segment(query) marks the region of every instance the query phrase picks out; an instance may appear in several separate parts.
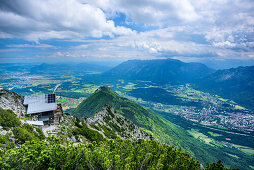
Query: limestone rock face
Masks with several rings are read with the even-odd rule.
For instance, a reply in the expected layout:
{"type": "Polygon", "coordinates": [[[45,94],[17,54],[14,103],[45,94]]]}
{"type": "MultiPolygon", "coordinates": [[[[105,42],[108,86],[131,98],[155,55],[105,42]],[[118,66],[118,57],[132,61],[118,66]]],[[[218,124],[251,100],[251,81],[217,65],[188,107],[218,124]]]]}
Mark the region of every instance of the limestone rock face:
{"type": "MultiPolygon", "coordinates": [[[[112,134],[119,137],[123,139],[129,139],[132,141],[136,141],[140,139],[153,140],[152,135],[146,132],[126,118],[120,114],[115,111],[111,106],[105,105],[100,112],[96,113],[93,117],[89,118],[83,118],[79,119],[80,121],[78,125],[82,127],[84,123],[88,128],[98,132],[105,138],[112,139],[112,134]]],[[[43,127],[42,130],[46,136],[54,135],[59,137],[65,141],[74,142],[74,144],[83,143],[90,143],[91,141],[84,136],[80,135],[72,135],[74,130],[80,128],[74,123],[76,118],[70,115],[63,115],[63,121],[59,125],[55,125],[48,127],[43,127]]]]}
{"type": "Polygon", "coordinates": [[[19,116],[21,114],[22,116],[26,112],[26,108],[23,105],[23,103],[24,97],[14,92],[12,92],[8,90],[3,89],[1,90],[0,91],[0,107],[6,110],[10,109],[11,110],[16,114],[19,116]]]}
{"type": "Polygon", "coordinates": [[[146,139],[150,140],[154,138],[150,135],[150,134],[146,132],[129,120],[120,114],[115,111],[111,106],[107,105],[105,105],[102,110],[90,118],[87,118],[84,120],[90,127],[91,128],[95,130],[100,131],[105,134],[104,130],[102,130],[106,128],[109,129],[113,132],[118,136],[119,136],[123,139],[127,139],[127,138],[133,141],[135,141],[139,139],[146,139]]]}

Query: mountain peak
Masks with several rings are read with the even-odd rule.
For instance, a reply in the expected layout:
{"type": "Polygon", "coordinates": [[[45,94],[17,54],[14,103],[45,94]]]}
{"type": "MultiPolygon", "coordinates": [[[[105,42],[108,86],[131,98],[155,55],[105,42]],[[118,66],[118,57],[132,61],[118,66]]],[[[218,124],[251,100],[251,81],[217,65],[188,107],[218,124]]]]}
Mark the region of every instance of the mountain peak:
{"type": "Polygon", "coordinates": [[[108,95],[116,96],[120,97],[114,90],[107,86],[102,86],[98,88],[94,93],[104,93],[108,95]]]}
{"type": "MultiPolygon", "coordinates": [[[[120,97],[115,91],[110,88],[106,86],[100,86],[95,92],[82,102],[80,104],[72,113],[80,117],[86,116],[89,117],[93,116],[93,115],[101,110],[105,104],[111,104],[112,100],[116,100],[120,97]]],[[[114,107],[114,105],[110,105],[113,107],[114,107]]]]}
{"type": "Polygon", "coordinates": [[[155,60],[130,60],[123,63],[104,73],[103,74],[104,76],[116,78],[123,78],[133,80],[140,80],[151,81],[155,83],[162,84],[180,84],[188,82],[192,82],[193,80],[201,78],[206,76],[214,72],[214,70],[201,63],[186,63],[178,60],[170,59],[157,59],[155,60]]]}
{"type": "Polygon", "coordinates": [[[114,92],[110,87],[106,86],[102,86],[100,87],[95,91],[97,92],[102,91],[113,92],[114,94],[114,92]]]}

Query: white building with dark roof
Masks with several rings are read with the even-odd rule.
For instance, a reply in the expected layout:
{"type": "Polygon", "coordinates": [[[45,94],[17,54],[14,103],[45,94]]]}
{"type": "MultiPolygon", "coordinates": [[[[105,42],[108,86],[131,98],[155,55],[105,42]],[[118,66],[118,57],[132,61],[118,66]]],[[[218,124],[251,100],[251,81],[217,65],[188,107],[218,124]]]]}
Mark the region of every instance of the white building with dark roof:
{"type": "Polygon", "coordinates": [[[56,122],[59,122],[61,118],[63,113],[62,110],[61,105],[56,103],[56,98],[55,94],[44,94],[42,95],[37,95],[25,96],[23,104],[27,109],[26,115],[32,116],[33,117],[33,121],[28,121],[29,124],[34,125],[41,126],[42,124],[45,125],[49,125],[56,122]]]}

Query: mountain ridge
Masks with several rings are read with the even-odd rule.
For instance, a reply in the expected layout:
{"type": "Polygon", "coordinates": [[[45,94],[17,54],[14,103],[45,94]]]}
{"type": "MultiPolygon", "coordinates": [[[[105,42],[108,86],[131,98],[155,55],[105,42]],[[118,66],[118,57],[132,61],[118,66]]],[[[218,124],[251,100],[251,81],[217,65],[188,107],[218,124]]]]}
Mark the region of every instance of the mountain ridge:
{"type": "Polygon", "coordinates": [[[214,162],[221,158],[226,165],[233,167],[237,167],[237,165],[232,162],[232,158],[216,148],[203,143],[192,137],[183,129],[175,125],[169,121],[163,118],[151,110],[140,105],[126,98],[122,97],[108,87],[101,87],[97,90],[80,104],[72,114],[81,117],[87,116],[89,117],[93,116],[96,112],[106,104],[108,104],[115,108],[116,111],[124,116],[153,136],[156,140],[161,142],[159,143],[165,143],[170,145],[174,145],[182,148],[193,156],[203,164],[207,162],[214,162]],[[109,92],[113,91],[113,93],[109,92]]]}
{"type": "Polygon", "coordinates": [[[246,107],[254,111],[254,66],[240,66],[240,67],[228,69],[219,70],[204,78],[200,79],[194,83],[196,88],[207,91],[213,94],[217,94],[225,98],[229,98],[246,107]]]}
{"type": "Polygon", "coordinates": [[[106,71],[110,69],[111,67],[106,65],[90,63],[87,63],[83,62],[83,63],[76,64],[78,63],[59,63],[51,64],[43,63],[39,65],[34,66],[29,70],[30,74],[47,74],[51,73],[51,74],[63,72],[68,73],[82,73],[91,71],[100,72],[106,71]]]}
{"type": "MultiPolygon", "coordinates": [[[[52,125],[49,127],[41,127],[42,131],[39,133],[43,133],[42,137],[54,135],[63,137],[66,141],[73,142],[84,141],[88,141],[95,138],[92,136],[87,133],[83,133],[82,130],[87,131],[92,134],[102,139],[99,134],[103,135],[103,138],[114,139],[117,137],[124,139],[128,139],[132,141],[135,141],[139,139],[145,139],[152,140],[153,138],[152,136],[127,119],[123,116],[119,114],[109,105],[104,105],[99,112],[95,113],[92,117],[83,119],[79,119],[69,115],[64,115],[64,119],[62,119],[60,125],[52,125]],[[69,131],[65,132],[67,128],[69,131]],[[69,138],[65,136],[70,136],[69,138]],[[73,137],[74,134],[75,140],[73,137]]],[[[25,132],[28,137],[34,136],[31,129],[32,125],[28,125],[26,121],[31,119],[32,117],[23,115],[18,119],[20,115],[13,112],[18,110],[15,106],[23,106],[23,99],[24,97],[14,92],[11,92],[7,90],[1,90],[0,96],[2,106],[6,106],[4,109],[0,107],[0,135],[5,135],[8,133],[10,138],[12,138],[15,143],[23,142],[27,137],[17,134],[17,132],[21,133],[23,131],[29,130],[31,131],[25,132]],[[2,102],[5,101],[5,103],[2,102]]],[[[20,107],[17,108],[20,109],[20,107]]]]}
{"type": "Polygon", "coordinates": [[[128,79],[133,80],[142,80],[151,81],[155,83],[162,84],[168,84],[166,83],[176,84],[190,82],[194,80],[199,78],[204,77],[213,72],[214,70],[201,63],[185,63],[179,60],[171,59],[156,59],[152,60],[129,60],[124,62],[108,71],[105,72],[101,75],[116,78],[128,79]]]}

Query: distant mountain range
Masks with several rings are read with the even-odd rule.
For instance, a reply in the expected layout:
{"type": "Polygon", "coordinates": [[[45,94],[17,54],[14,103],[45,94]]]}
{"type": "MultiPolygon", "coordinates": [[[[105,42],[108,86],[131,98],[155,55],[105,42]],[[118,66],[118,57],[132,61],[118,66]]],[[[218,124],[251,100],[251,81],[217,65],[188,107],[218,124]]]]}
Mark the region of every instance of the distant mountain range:
{"type": "Polygon", "coordinates": [[[61,61],[58,62],[60,63],[44,63],[40,64],[36,63],[3,63],[5,64],[0,63],[0,71],[2,74],[10,72],[19,72],[31,74],[44,74],[44,75],[48,74],[52,74],[71,73],[72,74],[90,72],[104,72],[112,68],[116,64],[112,64],[105,62],[99,62],[97,63],[93,62],[73,63],[75,62],[65,63],[61,63],[61,61]]]}
{"type": "Polygon", "coordinates": [[[217,94],[225,98],[228,98],[233,100],[241,105],[242,105],[252,110],[254,110],[254,66],[248,66],[244,67],[240,67],[222,70],[219,70],[212,74],[195,82],[195,86],[200,89],[204,91],[207,91],[214,94],[217,94]]]}
{"type": "Polygon", "coordinates": [[[254,66],[250,66],[242,67],[220,70],[216,71],[210,68],[203,64],[199,63],[185,63],[178,60],[170,59],[161,59],[157,60],[130,60],[123,63],[102,74],[105,77],[113,79],[138,80],[150,81],[159,85],[168,84],[179,84],[192,83],[195,88],[208,92],[219,95],[225,98],[233,100],[249,109],[254,110],[254,66]]]}
{"type": "Polygon", "coordinates": [[[31,68],[30,71],[31,74],[41,74],[58,73],[62,72],[67,73],[80,73],[89,71],[102,72],[109,70],[112,67],[110,67],[106,65],[90,63],[81,63],[77,64],[73,63],[68,63],[70,64],[64,63],[50,64],[42,63],[44,64],[37,65],[31,68]]]}
{"type": "Polygon", "coordinates": [[[162,84],[179,84],[183,83],[190,82],[197,79],[202,78],[216,71],[212,69],[203,64],[199,63],[185,63],[178,60],[170,59],[160,59],[156,60],[130,60],[123,63],[102,74],[105,76],[113,78],[117,78],[133,80],[140,80],[151,81],[155,83],[162,84]]]}

